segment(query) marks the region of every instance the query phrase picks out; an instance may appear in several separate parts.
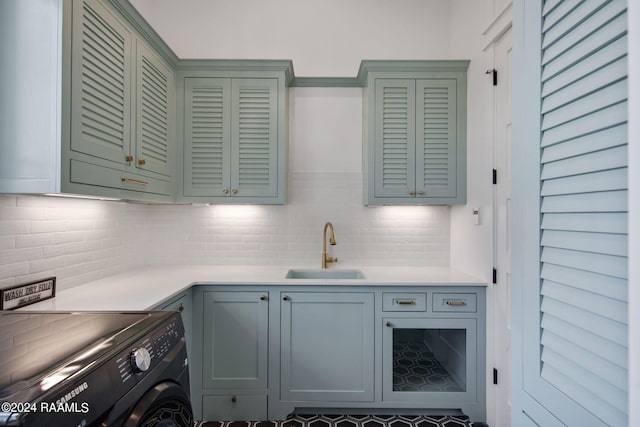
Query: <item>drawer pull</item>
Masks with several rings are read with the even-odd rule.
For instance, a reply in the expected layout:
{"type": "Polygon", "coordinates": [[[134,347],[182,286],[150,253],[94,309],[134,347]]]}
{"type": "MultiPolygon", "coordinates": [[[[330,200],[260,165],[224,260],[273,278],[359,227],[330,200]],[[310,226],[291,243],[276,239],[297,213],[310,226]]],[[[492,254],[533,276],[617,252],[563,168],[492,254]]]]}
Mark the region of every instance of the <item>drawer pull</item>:
{"type": "Polygon", "coordinates": [[[401,305],[414,305],[417,303],[413,300],[398,300],[397,299],[396,304],[401,305]]]}
{"type": "Polygon", "coordinates": [[[234,394],[231,398],[231,402],[234,403],[238,402],[237,401],[237,396],[235,395],[234,394]]]}
{"type": "Polygon", "coordinates": [[[128,183],[132,184],[141,185],[145,186],[149,184],[148,182],[136,180],[135,179],[123,178],[120,180],[124,183],[128,183]]]}
{"type": "Polygon", "coordinates": [[[465,306],[466,304],[466,302],[462,301],[446,301],[446,304],[450,306],[465,306]]]}

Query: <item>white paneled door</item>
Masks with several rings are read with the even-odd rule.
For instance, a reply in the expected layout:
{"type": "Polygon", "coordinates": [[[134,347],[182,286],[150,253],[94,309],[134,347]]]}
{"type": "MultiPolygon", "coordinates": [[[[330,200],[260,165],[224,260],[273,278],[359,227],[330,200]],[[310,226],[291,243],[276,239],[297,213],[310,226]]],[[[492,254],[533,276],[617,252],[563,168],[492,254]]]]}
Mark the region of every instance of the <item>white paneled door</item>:
{"type": "Polygon", "coordinates": [[[489,424],[504,427],[511,425],[511,315],[511,202],[511,167],[512,125],[511,85],[512,81],[511,65],[512,41],[511,29],[494,43],[494,66],[498,74],[498,82],[495,95],[495,143],[497,179],[495,189],[495,242],[497,278],[493,293],[493,311],[492,316],[494,339],[493,343],[494,367],[497,370],[493,392],[495,405],[489,413],[495,413],[495,419],[489,424]]]}

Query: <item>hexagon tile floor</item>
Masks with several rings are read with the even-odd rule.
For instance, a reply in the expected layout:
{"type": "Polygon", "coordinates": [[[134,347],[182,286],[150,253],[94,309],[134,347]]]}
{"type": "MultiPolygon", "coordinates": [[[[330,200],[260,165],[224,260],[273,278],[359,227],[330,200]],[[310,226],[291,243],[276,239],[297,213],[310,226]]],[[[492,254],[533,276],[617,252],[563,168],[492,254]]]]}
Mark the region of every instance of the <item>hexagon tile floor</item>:
{"type": "Polygon", "coordinates": [[[454,378],[440,363],[434,356],[431,350],[425,343],[411,339],[403,340],[394,338],[393,353],[393,390],[401,392],[412,391],[435,392],[456,392],[465,391],[465,387],[459,384],[454,378]]]}
{"type": "Polygon", "coordinates": [[[479,423],[470,423],[468,416],[458,415],[436,416],[412,415],[296,415],[284,421],[223,421],[215,422],[209,421],[196,423],[194,427],[483,427],[487,424],[479,423]]]}

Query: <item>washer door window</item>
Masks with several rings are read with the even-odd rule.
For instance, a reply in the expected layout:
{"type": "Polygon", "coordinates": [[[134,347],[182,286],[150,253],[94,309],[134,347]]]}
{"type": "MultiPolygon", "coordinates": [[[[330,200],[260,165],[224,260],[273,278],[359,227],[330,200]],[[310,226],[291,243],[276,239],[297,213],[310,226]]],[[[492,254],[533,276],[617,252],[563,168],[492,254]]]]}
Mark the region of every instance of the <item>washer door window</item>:
{"type": "Polygon", "coordinates": [[[123,427],[191,427],[193,424],[193,415],[189,397],[182,387],[174,383],[165,382],[157,385],[151,389],[139,400],[123,427]]]}

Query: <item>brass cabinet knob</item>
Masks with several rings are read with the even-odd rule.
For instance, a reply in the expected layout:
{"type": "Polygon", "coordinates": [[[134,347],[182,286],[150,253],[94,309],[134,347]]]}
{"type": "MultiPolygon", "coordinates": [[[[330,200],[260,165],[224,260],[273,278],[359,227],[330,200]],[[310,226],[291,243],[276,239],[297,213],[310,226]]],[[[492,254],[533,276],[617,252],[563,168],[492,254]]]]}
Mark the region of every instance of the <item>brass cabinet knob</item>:
{"type": "Polygon", "coordinates": [[[237,194],[238,192],[238,190],[236,189],[232,189],[231,192],[233,194],[237,194]]]}
{"type": "Polygon", "coordinates": [[[140,165],[145,165],[146,163],[147,162],[143,159],[139,159],[137,163],[140,165]]]}
{"type": "Polygon", "coordinates": [[[229,190],[225,188],[222,190],[223,194],[228,194],[229,192],[229,190]]]}
{"type": "Polygon", "coordinates": [[[416,194],[420,195],[424,195],[425,193],[425,192],[421,190],[416,194]]]}
{"type": "Polygon", "coordinates": [[[417,193],[414,191],[409,191],[409,193],[412,197],[413,196],[417,193]]]}
{"type": "Polygon", "coordinates": [[[125,157],[125,161],[130,162],[134,160],[134,157],[129,155],[125,157]]]}

